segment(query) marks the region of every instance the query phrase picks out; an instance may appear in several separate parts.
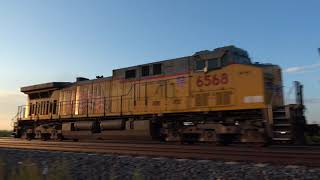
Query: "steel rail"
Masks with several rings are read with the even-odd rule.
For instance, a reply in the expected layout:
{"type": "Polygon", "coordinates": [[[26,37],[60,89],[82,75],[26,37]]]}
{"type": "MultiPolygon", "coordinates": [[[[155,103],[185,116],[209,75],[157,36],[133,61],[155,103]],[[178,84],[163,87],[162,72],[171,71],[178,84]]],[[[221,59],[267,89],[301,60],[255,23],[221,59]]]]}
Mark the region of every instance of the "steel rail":
{"type": "Polygon", "coordinates": [[[106,143],[98,142],[100,143],[92,142],[72,142],[68,141],[64,142],[54,141],[43,141],[35,140],[31,141],[21,140],[7,140],[0,139],[0,144],[5,142],[10,143],[19,143],[20,145],[25,144],[25,145],[29,144],[33,144],[33,145],[37,144],[60,145],[66,146],[67,145],[73,145],[77,144],[77,147],[82,146],[94,146],[95,148],[102,147],[108,148],[115,147],[119,148],[123,147],[138,148],[150,148],[154,147],[158,149],[166,149],[164,150],[182,148],[185,150],[189,150],[206,151],[210,150],[211,151],[233,151],[242,152],[247,153],[251,152],[264,153],[280,153],[293,154],[295,155],[300,154],[305,155],[306,153],[309,155],[320,155],[320,149],[312,149],[308,150],[300,149],[295,149],[288,146],[279,148],[275,147],[270,148],[260,147],[250,147],[226,146],[204,145],[188,145],[166,144],[157,143],[149,144],[122,143],[124,142],[118,143],[113,142],[111,143],[106,143]]]}
{"type": "Polygon", "coordinates": [[[285,151],[275,151],[261,148],[252,150],[239,148],[232,148],[218,147],[218,148],[203,146],[203,147],[180,145],[171,145],[155,144],[151,145],[123,144],[94,143],[72,142],[61,142],[21,141],[0,141],[0,147],[5,148],[24,149],[33,150],[59,151],[93,153],[104,153],[134,155],[142,156],[163,157],[198,159],[242,161],[246,161],[263,163],[286,164],[293,164],[320,167],[320,152],[313,152],[305,151],[295,152],[288,149],[285,151]]]}

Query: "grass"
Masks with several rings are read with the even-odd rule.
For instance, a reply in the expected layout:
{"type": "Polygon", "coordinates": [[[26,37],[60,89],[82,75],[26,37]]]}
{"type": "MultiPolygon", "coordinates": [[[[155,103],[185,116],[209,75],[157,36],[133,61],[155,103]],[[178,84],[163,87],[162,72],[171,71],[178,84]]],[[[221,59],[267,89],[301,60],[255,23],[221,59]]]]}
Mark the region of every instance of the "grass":
{"type": "Polygon", "coordinates": [[[10,179],[11,180],[40,180],[44,179],[61,180],[65,180],[72,179],[71,175],[70,174],[69,164],[64,160],[53,162],[49,162],[52,163],[56,163],[56,168],[45,172],[44,170],[45,166],[38,163],[38,164],[33,161],[30,159],[24,159],[11,167],[7,167],[7,162],[10,160],[5,158],[7,156],[0,155],[0,180],[10,179]]]}
{"type": "Polygon", "coordinates": [[[11,135],[12,131],[6,130],[0,130],[0,137],[10,137],[11,135]]]}
{"type": "Polygon", "coordinates": [[[308,145],[320,145],[320,135],[305,135],[306,141],[308,145]]]}
{"type": "Polygon", "coordinates": [[[132,180],[144,180],[144,176],[141,174],[139,169],[135,169],[132,176],[132,180]]]}

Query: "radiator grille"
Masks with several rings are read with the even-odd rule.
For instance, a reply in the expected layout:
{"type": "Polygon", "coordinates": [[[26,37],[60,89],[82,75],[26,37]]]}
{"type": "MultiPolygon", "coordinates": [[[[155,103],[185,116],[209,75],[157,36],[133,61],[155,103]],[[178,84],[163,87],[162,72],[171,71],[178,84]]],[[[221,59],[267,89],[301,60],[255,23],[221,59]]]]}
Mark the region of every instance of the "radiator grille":
{"type": "Polygon", "coordinates": [[[208,106],[208,99],[209,93],[204,93],[202,94],[196,94],[195,97],[195,106],[208,106]]]}
{"type": "Polygon", "coordinates": [[[232,92],[228,91],[226,92],[220,92],[216,93],[216,105],[227,105],[231,104],[231,98],[232,92]]]}

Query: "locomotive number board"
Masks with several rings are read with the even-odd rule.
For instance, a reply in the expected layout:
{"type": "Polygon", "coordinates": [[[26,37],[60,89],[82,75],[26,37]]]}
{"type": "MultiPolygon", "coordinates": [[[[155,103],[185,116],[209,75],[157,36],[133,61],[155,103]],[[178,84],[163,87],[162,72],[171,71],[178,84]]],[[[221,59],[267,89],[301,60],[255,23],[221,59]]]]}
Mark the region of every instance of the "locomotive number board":
{"type": "Polygon", "coordinates": [[[198,76],[196,81],[196,85],[199,87],[208,86],[213,86],[224,85],[229,83],[229,77],[227,73],[223,73],[221,74],[216,74],[210,75],[198,76]]]}

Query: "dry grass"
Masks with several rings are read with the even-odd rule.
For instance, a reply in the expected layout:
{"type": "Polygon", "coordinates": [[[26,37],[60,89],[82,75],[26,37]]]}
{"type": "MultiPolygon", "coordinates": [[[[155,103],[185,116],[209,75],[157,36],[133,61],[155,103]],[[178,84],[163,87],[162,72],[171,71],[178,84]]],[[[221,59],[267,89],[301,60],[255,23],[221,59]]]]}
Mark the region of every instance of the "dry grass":
{"type": "Polygon", "coordinates": [[[4,130],[0,130],[0,137],[10,137],[11,135],[12,131],[4,130]]]}

